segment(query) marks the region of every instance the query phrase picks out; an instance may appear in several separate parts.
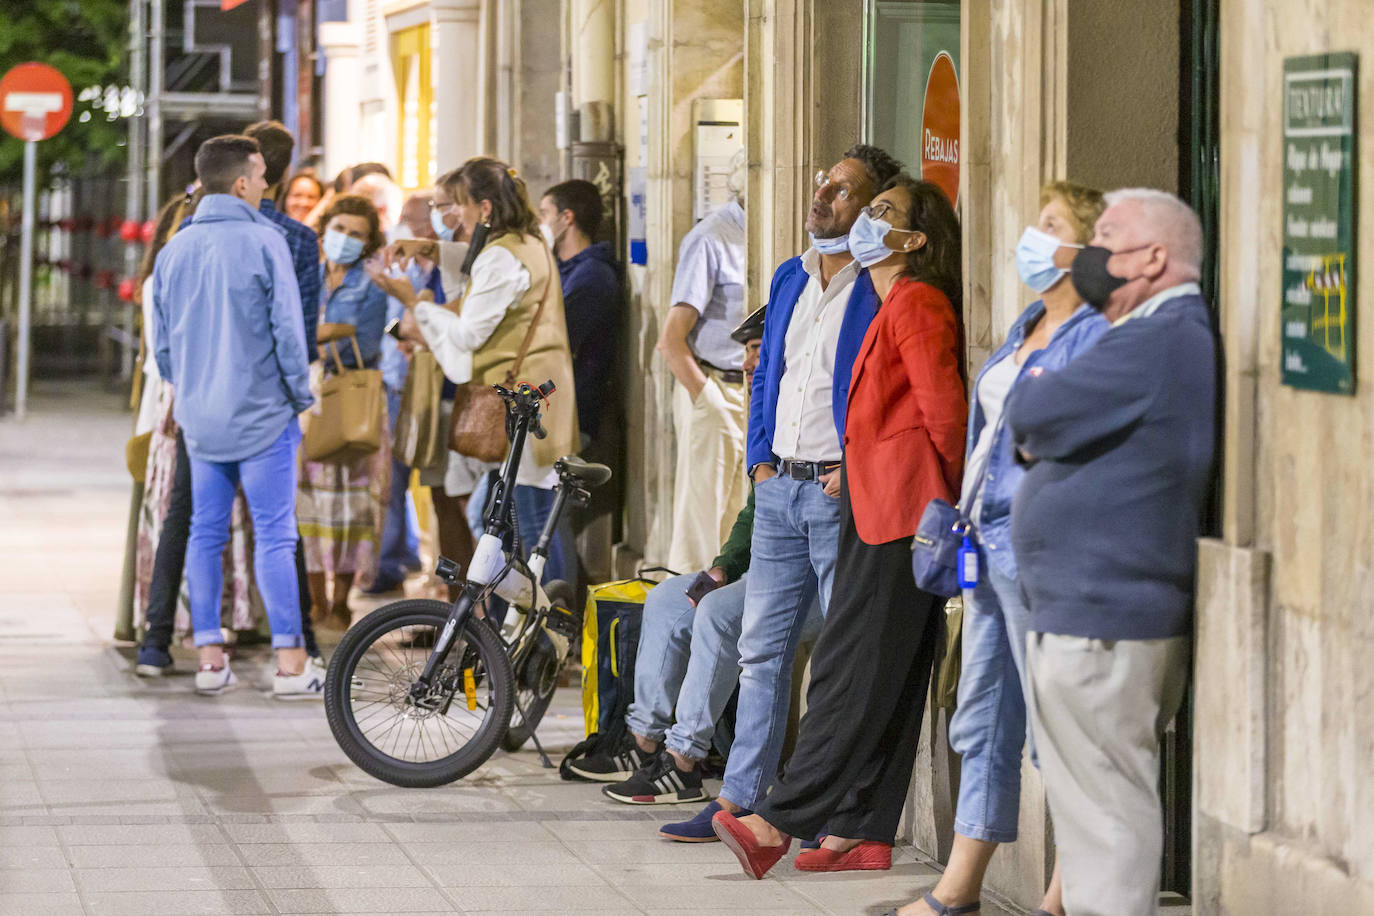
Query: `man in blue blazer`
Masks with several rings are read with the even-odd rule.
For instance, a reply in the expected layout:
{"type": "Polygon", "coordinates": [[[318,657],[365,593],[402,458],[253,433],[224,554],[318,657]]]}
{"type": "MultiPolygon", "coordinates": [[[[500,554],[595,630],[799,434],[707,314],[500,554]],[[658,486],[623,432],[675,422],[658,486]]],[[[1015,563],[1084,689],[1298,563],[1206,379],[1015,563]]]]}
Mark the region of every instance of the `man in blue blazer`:
{"type": "MultiPolygon", "coordinates": [[[[776,774],[787,721],[792,665],[806,614],[818,594],[823,612],[830,596],[840,526],[838,494],[845,412],[853,363],[879,304],[870,277],[851,257],[847,237],[851,225],[885,182],[900,171],[901,165],[879,148],[855,145],[832,169],[819,172],[806,223],[813,247],[779,266],[771,283],[759,365],[753,376],[745,461],[756,488],[751,567],[739,645],[741,671],[735,737],[720,797],[688,822],[663,826],[663,837],[697,842],[714,840],[710,819],[718,810],[749,813],[763,797],[776,774]]],[[[670,781],[700,781],[699,772],[680,770],[672,756],[649,762],[670,781]]]]}

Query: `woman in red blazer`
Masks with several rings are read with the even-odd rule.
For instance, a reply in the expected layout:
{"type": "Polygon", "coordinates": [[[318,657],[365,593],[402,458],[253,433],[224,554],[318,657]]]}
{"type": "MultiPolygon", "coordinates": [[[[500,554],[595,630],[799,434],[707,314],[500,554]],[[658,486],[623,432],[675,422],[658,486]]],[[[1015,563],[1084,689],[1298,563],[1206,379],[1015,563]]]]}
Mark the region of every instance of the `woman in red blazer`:
{"type": "Polygon", "coordinates": [[[832,598],[811,663],[811,679],[796,748],[785,770],[754,814],[739,819],[720,811],[713,820],[717,834],[736,853],[747,873],[759,878],[788,850],[791,836],[823,837],[820,847],[800,853],[794,864],[800,870],[886,869],[910,779],[945,600],[916,589],[911,566],[912,536],[929,499],[957,500],[963,464],[967,410],[960,361],[960,232],[952,207],[938,186],[902,175],[891,179],[850,231],[850,251],[869,272],[883,303],[856,358],[848,404],[843,469],[837,484],[841,507],[841,531],[832,598]]]}

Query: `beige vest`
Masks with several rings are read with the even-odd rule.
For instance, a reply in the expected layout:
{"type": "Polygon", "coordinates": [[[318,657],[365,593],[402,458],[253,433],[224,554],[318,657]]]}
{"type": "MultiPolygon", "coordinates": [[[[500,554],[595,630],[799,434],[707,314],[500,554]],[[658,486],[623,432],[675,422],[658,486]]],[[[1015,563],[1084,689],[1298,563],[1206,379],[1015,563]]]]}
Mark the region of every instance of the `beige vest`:
{"type": "Polygon", "coordinates": [[[542,440],[531,437],[527,443],[540,466],[551,466],[557,458],[578,452],[579,441],[573,372],[560,281],[553,256],[542,239],[509,232],[488,241],[487,245],[505,248],[527,269],[531,286],[518,303],[508,309],[492,335],[473,355],[473,381],[485,384],[505,384],[525,336],[543,298],[544,307],[516,381],[525,381],[536,386],[551,378],[557,387],[540,420],[548,435],[542,440]]]}

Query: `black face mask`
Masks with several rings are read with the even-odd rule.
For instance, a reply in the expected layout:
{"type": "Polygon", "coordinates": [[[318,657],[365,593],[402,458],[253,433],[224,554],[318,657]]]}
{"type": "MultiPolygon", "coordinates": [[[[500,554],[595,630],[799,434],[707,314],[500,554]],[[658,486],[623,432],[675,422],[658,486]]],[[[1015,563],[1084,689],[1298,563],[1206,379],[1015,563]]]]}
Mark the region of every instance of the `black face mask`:
{"type": "Polygon", "coordinates": [[[1130,253],[1150,246],[1144,245],[1118,251],[1113,251],[1102,246],[1088,245],[1080,250],[1071,264],[1070,276],[1072,285],[1085,302],[1101,312],[1105,308],[1112,293],[1137,277],[1125,278],[1112,274],[1107,267],[1107,262],[1113,255],[1130,253]]]}

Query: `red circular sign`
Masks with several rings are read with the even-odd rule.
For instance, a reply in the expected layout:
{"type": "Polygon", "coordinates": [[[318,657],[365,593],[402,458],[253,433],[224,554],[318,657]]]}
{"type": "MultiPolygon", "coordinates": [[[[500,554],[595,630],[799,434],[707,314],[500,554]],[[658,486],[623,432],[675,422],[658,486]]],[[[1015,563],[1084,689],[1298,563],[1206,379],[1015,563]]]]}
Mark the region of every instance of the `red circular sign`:
{"type": "Polygon", "coordinates": [[[73,91],[67,79],[53,67],[42,63],[30,62],[16,65],[0,79],[0,125],[10,134],[24,141],[39,141],[51,138],[65,126],[73,110],[73,91]]]}
{"type": "Polygon", "coordinates": [[[921,140],[921,177],[936,184],[944,191],[953,206],[957,204],[959,191],[960,159],[960,102],[957,72],[951,56],[942,50],[935,58],[928,75],[924,99],[921,140]]]}

